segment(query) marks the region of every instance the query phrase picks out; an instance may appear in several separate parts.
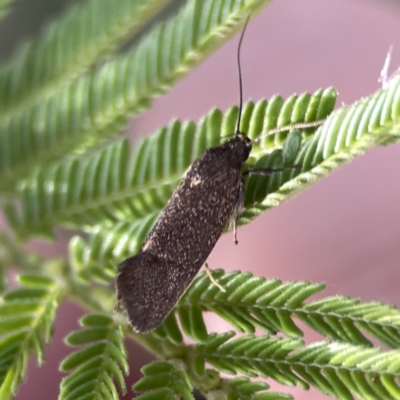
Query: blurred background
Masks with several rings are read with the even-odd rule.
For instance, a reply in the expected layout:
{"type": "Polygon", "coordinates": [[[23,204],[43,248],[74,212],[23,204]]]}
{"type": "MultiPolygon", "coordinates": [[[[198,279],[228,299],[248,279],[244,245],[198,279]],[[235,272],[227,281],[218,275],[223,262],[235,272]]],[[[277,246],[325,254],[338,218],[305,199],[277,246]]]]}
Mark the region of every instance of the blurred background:
{"type": "MultiPolygon", "coordinates": [[[[223,235],[209,258],[209,267],[230,270],[246,270],[265,277],[285,280],[307,280],[327,283],[323,296],[338,294],[358,297],[363,301],[380,301],[400,305],[400,144],[374,149],[279,207],[264,214],[248,226],[240,227],[238,232],[239,246],[233,244],[231,234],[223,235]]],[[[334,86],[339,93],[338,105],[351,103],[380,89],[378,79],[389,47],[393,45],[392,72],[400,66],[400,1],[358,0],[276,0],[249,24],[242,50],[242,62],[245,100],[267,98],[277,93],[283,96],[334,86]]],[[[148,135],[174,118],[197,120],[214,107],[225,109],[239,102],[236,60],[237,35],[188,76],[180,81],[172,91],[155,102],[152,110],[133,120],[127,134],[135,139],[148,135]]],[[[21,386],[16,400],[56,399],[62,375],[57,372],[59,361],[70,351],[63,343],[63,336],[78,327],[77,318],[85,312],[72,304],[63,304],[57,320],[55,335],[46,355],[46,363],[39,369],[31,359],[27,383],[21,386]]],[[[36,35],[44,23],[59,15],[74,2],[65,0],[20,0],[15,2],[14,10],[0,26],[0,57],[4,62],[22,39],[36,35]]],[[[138,368],[150,360],[150,356],[133,343],[127,343],[130,352],[131,374],[128,385],[139,378],[138,368]]],[[[304,392],[299,388],[283,388],[273,384],[273,388],[293,394],[297,400],[321,400],[329,398],[315,391],[304,392]]],[[[61,241],[57,246],[36,241],[28,245],[50,256],[66,253],[66,242],[61,241]]],[[[227,327],[218,318],[209,317],[209,331],[223,331],[227,327]]],[[[312,341],[320,339],[308,333],[305,340],[312,341]]],[[[173,4],[166,12],[171,13],[179,2],[173,4]]],[[[68,235],[61,232],[59,237],[67,239],[68,235]]]]}

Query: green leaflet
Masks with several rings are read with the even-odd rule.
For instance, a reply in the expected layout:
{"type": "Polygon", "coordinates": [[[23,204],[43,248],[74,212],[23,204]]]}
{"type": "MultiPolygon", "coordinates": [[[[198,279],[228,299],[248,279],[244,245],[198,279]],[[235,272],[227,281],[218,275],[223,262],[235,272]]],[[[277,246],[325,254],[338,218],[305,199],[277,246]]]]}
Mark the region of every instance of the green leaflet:
{"type": "Polygon", "coordinates": [[[308,346],[297,340],[285,338],[263,336],[259,337],[247,336],[234,338],[234,333],[228,334],[212,334],[204,344],[194,346],[195,350],[202,359],[220,371],[230,374],[240,373],[250,377],[260,376],[269,377],[285,385],[300,385],[307,389],[310,384],[322,392],[341,399],[353,399],[355,395],[360,398],[377,399],[397,399],[400,392],[400,369],[398,361],[400,356],[399,350],[384,352],[378,349],[370,349],[359,346],[336,342],[317,342],[308,346]],[[254,347],[261,349],[255,352],[254,347]]]}
{"type": "MultiPolygon", "coordinates": [[[[141,369],[144,376],[132,386],[136,392],[143,392],[136,398],[149,400],[152,399],[156,400],[161,399],[181,398],[190,400],[194,399],[192,392],[192,386],[186,374],[181,370],[166,362],[152,362],[141,369]]],[[[210,387],[206,392],[207,398],[226,398],[229,400],[291,400],[293,397],[282,393],[272,392],[268,391],[269,387],[267,384],[259,382],[253,382],[246,378],[237,378],[229,380],[223,380],[208,371],[210,375],[206,380],[210,387]]]]}
{"type": "Polygon", "coordinates": [[[89,314],[80,319],[81,329],[71,333],[64,339],[69,346],[83,346],[65,358],[60,365],[60,370],[70,374],[62,380],[59,400],[74,400],[85,399],[94,393],[101,398],[115,400],[119,399],[117,388],[124,394],[126,390],[124,376],[129,374],[129,367],[126,360],[126,353],[121,328],[111,317],[101,314],[89,314]],[[117,381],[117,385],[113,382],[113,378],[117,381]]]}
{"type": "Polygon", "coordinates": [[[59,20],[52,23],[44,30],[38,39],[23,44],[13,59],[0,69],[0,119],[2,124],[13,115],[23,112],[44,99],[52,96],[64,86],[83,74],[94,63],[98,63],[101,58],[117,49],[126,39],[132,36],[158,12],[165,4],[167,0],[149,0],[145,2],[137,0],[120,0],[117,7],[107,0],[91,0],[84,3],[76,4],[59,20]]]}
{"type": "Polygon", "coordinates": [[[373,337],[387,346],[394,348],[400,348],[400,312],[398,308],[379,302],[362,303],[358,300],[343,296],[328,297],[314,302],[306,302],[310,297],[323,290],[324,285],[307,282],[291,282],[283,283],[279,280],[267,280],[262,277],[256,277],[248,272],[233,272],[225,273],[221,270],[213,270],[213,277],[224,287],[225,293],[211,283],[206,273],[199,274],[176,306],[175,311],[155,332],[162,337],[169,337],[171,341],[178,343],[182,340],[174,333],[179,330],[177,318],[185,334],[197,341],[203,341],[208,337],[204,319],[204,312],[212,311],[228,322],[239,332],[254,333],[257,328],[272,335],[281,332],[290,337],[302,337],[304,333],[296,320],[299,319],[315,331],[333,340],[373,347],[368,337],[373,337]]]}
{"type": "Polygon", "coordinates": [[[228,381],[229,389],[227,399],[230,400],[240,399],[241,400],[277,400],[275,399],[284,400],[291,400],[294,398],[292,396],[279,392],[268,391],[269,387],[268,385],[262,382],[252,381],[246,378],[242,377],[238,378],[232,379],[228,381]]]}
{"type": "Polygon", "coordinates": [[[183,7],[177,16],[157,25],[139,41],[135,48],[123,55],[117,56],[79,79],[63,86],[47,99],[13,115],[5,121],[0,138],[0,190],[13,193],[17,186],[18,181],[30,175],[38,165],[45,165],[73,153],[82,154],[84,150],[94,146],[120,131],[127,123],[129,114],[137,113],[150,106],[152,99],[164,93],[180,78],[201,62],[207,56],[238,30],[244,21],[244,17],[250,9],[255,16],[257,11],[268,4],[270,0],[233,0],[229,1],[213,0],[206,2],[199,0],[192,0],[183,7]]]}
{"type": "Polygon", "coordinates": [[[168,399],[181,398],[185,400],[194,400],[194,396],[192,394],[193,387],[185,372],[174,367],[170,364],[163,362],[155,362],[145,365],[141,370],[144,376],[139,381],[134,384],[133,389],[137,392],[146,392],[136,397],[136,398],[142,400],[148,400],[152,399],[156,400],[161,399],[168,399]]]}
{"type": "MultiPolygon", "coordinates": [[[[221,138],[234,133],[237,116],[237,107],[233,107],[224,114],[219,110],[213,110],[197,124],[191,121],[185,122],[175,121],[144,140],[131,152],[127,141],[120,141],[108,146],[103,150],[86,157],[58,164],[51,168],[45,167],[38,169],[32,178],[20,184],[18,192],[21,202],[19,216],[10,208],[8,213],[15,229],[27,236],[29,232],[48,236],[56,223],[75,228],[84,228],[89,231],[97,231],[97,225],[107,226],[107,230],[120,228],[114,225],[124,221],[143,224],[151,216],[156,216],[163,208],[186,170],[195,159],[210,147],[220,145],[221,138]]],[[[333,110],[336,94],[333,89],[329,88],[310,94],[295,95],[285,100],[278,96],[273,97],[270,101],[250,102],[244,105],[241,130],[256,138],[271,129],[301,122],[312,122],[327,116],[333,110]]],[[[282,133],[266,137],[260,145],[256,144],[250,162],[257,165],[278,163],[282,165],[282,157],[286,158],[286,163],[293,162],[301,149],[302,135],[305,142],[315,129],[301,132],[282,133]]],[[[299,172],[292,170],[266,179],[250,179],[247,189],[246,205],[254,214],[256,204],[266,197],[266,192],[272,193],[299,172]]]]}
{"type": "Polygon", "coordinates": [[[53,279],[38,275],[30,275],[26,274],[19,277],[21,288],[5,292],[1,299],[0,306],[0,397],[6,399],[16,393],[19,383],[25,378],[29,353],[33,350],[36,354],[38,363],[42,364],[44,357],[44,346],[49,343],[52,335],[55,315],[62,290],[61,285],[53,279]]]}
{"type": "MultiPolygon", "coordinates": [[[[269,191],[270,195],[258,206],[262,210],[275,206],[314,182],[322,178],[335,169],[348,162],[358,155],[364,154],[367,150],[376,146],[385,145],[399,141],[400,107],[399,97],[400,93],[400,77],[397,76],[386,89],[380,90],[373,95],[346,107],[341,108],[335,111],[318,130],[316,134],[302,147],[295,159],[295,164],[302,164],[302,173],[291,180],[275,191],[269,191]]],[[[294,173],[287,170],[281,174],[294,173]]],[[[249,179],[248,186],[254,185],[249,179]]],[[[260,166],[266,164],[260,162],[260,166]]],[[[276,178],[272,176],[271,181],[276,178]]]]}

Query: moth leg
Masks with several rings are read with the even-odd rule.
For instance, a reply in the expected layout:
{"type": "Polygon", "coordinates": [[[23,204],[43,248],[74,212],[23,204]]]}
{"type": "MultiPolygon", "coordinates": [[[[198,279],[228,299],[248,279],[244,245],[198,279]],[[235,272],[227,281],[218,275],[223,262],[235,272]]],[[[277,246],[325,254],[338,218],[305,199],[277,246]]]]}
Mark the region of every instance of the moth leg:
{"type": "Polygon", "coordinates": [[[271,174],[272,173],[285,171],[289,169],[294,169],[302,167],[299,165],[295,165],[293,166],[278,168],[264,168],[254,169],[246,171],[241,175],[244,177],[257,176],[266,176],[271,174]]]}
{"type": "MultiPolygon", "coordinates": [[[[242,179],[239,185],[237,198],[232,218],[233,225],[234,239],[235,244],[238,244],[237,235],[237,222],[240,215],[243,209],[244,201],[245,189],[244,180],[242,179]]],[[[279,172],[284,171],[289,169],[293,169],[300,168],[300,165],[296,165],[292,166],[279,168],[263,168],[248,170],[242,173],[242,178],[253,176],[266,176],[271,174],[275,172],[279,172]]]]}
{"type": "MultiPolygon", "coordinates": [[[[233,233],[234,239],[234,243],[238,245],[237,234],[237,225],[238,219],[243,209],[244,202],[245,190],[244,180],[241,178],[238,189],[237,197],[232,217],[233,233]]],[[[300,166],[294,166],[278,168],[265,168],[248,170],[242,174],[242,178],[257,175],[268,175],[275,172],[285,171],[284,170],[297,168],[300,166]]]]}
{"type": "Polygon", "coordinates": [[[236,202],[235,205],[232,217],[233,233],[234,243],[238,245],[237,234],[237,225],[238,219],[243,209],[244,200],[245,188],[244,182],[242,178],[239,184],[236,202]]]}
{"type": "Polygon", "coordinates": [[[223,292],[225,292],[225,290],[222,285],[219,284],[215,279],[212,274],[212,272],[207,263],[207,261],[204,265],[205,270],[210,279],[212,283],[216,286],[223,292]]]}
{"type": "MultiPolygon", "coordinates": [[[[121,297],[117,296],[115,304],[113,309],[113,313],[117,313],[120,308],[120,298],[121,297]]],[[[115,268],[116,271],[118,268],[113,261],[112,259],[111,262],[115,268]]],[[[116,287],[115,288],[116,290],[116,287]]]]}

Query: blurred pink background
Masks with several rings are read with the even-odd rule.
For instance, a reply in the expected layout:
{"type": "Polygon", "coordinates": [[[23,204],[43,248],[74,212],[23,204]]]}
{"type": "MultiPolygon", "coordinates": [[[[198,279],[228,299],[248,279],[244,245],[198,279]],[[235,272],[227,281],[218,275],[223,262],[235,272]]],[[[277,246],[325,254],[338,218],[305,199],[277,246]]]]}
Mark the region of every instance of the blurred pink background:
{"type": "MultiPolygon", "coordinates": [[[[392,145],[386,148],[374,149],[281,206],[264,214],[251,224],[240,228],[238,233],[239,245],[233,245],[231,234],[225,235],[219,241],[209,260],[210,267],[228,270],[247,270],[267,278],[279,278],[283,280],[307,280],[326,283],[325,295],[343,294],[358,297],[365,301],[377,300],[400,305],[400,178],[400,145],[392,145]]],[[[389,46],[393,44],[392,71],[400,65],[400,3],[387,1],[303,0],[283,0],[274,2],[249,24],[243,47],[242,62],[245,100],[267,98],[275,94],[285,96],[306,91],[311,92],[321,87],[333,86],[339,91],[338,105],[351,103],[380,89],[378,79],[389,46]]],[[[238,36],[228,43],[176,86],[171,92],[154,103],[154,108],[132,123],[130,135],[137,137],[148,135],[174,118],[197,120],[214,106],[223,109],[238,103],[237,69],[235,59],[238,36]]],[[[76,319],[82,312],[72,305],[63,305],[59,316],[53,343],[47,353],[47,362],[40,370],[31,362],[27,384],[22,385],[16,399],[57,399],[60,375],[49,382],[49,376],[57,367],[59,360],[69,352],[62,342],[62,338],[77,326],[76,319]]],[[[149,357],[134,345],[130,343],[131,381],[138,379],[137,366],[148,362],[149,357]]],[[[273,388],[293,394],[297,400],[320,400],[329,398],[313,390],[305,392],[298,388],[280,387],[272,383],[273,388]]],[[[210,331],[219,331],[226,328],[215,317],[208,320],[210,331]]],[[[307,335],[306,340],[317,340],[317,336],[307,335]]]]}

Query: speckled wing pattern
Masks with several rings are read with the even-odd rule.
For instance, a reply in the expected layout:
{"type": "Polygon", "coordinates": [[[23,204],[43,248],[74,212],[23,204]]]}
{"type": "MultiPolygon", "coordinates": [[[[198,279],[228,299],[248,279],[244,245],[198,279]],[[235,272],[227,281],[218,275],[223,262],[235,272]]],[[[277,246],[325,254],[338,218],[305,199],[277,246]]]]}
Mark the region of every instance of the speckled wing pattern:
{"type": "Polygon", "coordinates": [[[118,299],[127,312],[131,324],[138,332],[147,332],[159,326],[188,287],[206,260],[233,214],[238,200],[238,190],[241,179],[241,169],[251,149],[251,140],[241,134],[217,147],[208,149],[190,167],[172,196],[137,254],[124,261],[120,266],[120,272],[116,281],[118,299]]]}

